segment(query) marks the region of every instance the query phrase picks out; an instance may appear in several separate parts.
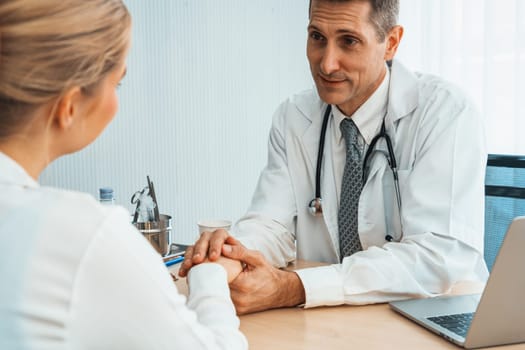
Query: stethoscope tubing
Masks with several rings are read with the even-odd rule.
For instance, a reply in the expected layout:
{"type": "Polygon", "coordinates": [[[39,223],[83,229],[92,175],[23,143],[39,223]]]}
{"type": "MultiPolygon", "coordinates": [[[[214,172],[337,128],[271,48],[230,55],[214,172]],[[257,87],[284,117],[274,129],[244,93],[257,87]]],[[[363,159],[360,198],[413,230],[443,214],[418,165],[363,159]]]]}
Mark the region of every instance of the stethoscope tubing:
{"type": "MultiPolygon", "coordinates": [[[[386,114],[382,122],[380,132],[372,140],[365,154],[363,161],[363,183],[366,183],[368,175],[368,170],[367,168],[376,145],[378,141],[382,138],[384,139],[387,147],[388,155],[387,160],[392,171],[394,183],[394,187],[401,226],[402,224],[401,219],[402,221],[401,209],[402,207],[397,164],[391,139],[387,133],[385,124],[386,114]]],[[[327,126],[330,118],[331,106],[329,103],[325,110],[321,131],[319,148],[316,167],[315,190],[315,198],[311,200],[308,206],[310,213],[315,216],[320,216],[322,212],[321,183],[321,177],[322,163],[324,152],[324,148],[327,126]]],[[[390,242],[394,240],[393,236],[389,234],[386,234],[385,239],[390,242]]],[[[396,241],[401,241],[403,234],[402,230],[399,239],[396,241]]]]}
{"type": "Polygon", "coordinates": [[[329,103],[326,108],[324,116],[321,130],[320,141],[317,160],[316,171],[316,180],[315,198],[320,199],[321,197],[321,182],[320,184],[321,179],[320,176],[322,167],[322,163],[324,151],[324,147],[327,127],[331,110],[331,106],[329,103]]]}

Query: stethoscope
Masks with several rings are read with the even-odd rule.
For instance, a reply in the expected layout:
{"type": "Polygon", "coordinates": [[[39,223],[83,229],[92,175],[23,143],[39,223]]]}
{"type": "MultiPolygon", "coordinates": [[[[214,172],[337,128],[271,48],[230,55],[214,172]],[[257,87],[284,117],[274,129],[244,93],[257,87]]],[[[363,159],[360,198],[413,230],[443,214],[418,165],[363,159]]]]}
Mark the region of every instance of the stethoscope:
{"type": "MultiPolygon", "coordinates": [[[[400,223],[402,225],[401,218],[401,199],[396,159],[395,156],[390,136],[387,134],[385,124],[386,114],[384,115],[380,131],[372,140],[365,154],[363,162],[363,183],[366,183],[368,172],[368,167],[377,142],[381,139],[384,139],[387,146],[388,156],[385,154],[393,175],[394,184],[397,203],[400,223]]],[[[328,104],[325,111],[321,131],[319,148],[317,158],[315,188],[315,198],[311,200],[308,206],[309,212],[314,216],[321,216],[323,211],[322,207],[321,188],[321,170],[325,139],[328,122],[330,118],[331,109],[331,105],[328,104]]],[[[384,239],[390,242],[394,241],[394,237],[390,234],[387,234],[384,239]]],[[[402,230],[399,238],[395,241],[401,241],[403,234],[402,230]]],[[[384,154],[384,152],[379,151],[380,153],[384,154]]]]}

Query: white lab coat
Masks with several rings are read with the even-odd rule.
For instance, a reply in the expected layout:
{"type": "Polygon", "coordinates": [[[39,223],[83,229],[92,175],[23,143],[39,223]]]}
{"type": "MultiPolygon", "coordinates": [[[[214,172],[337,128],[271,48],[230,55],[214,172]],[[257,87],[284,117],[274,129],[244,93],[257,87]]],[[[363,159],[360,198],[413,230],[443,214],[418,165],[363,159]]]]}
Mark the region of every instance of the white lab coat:
{"type": "MultiPolygon", "coordinates": [[[[275,266],[283,267],[294,258],[331,263],[335,265],[297,271],[306,291],[306,306],[377,303],[410,297],[428,296],[445,292],[457,281],[466,280],[484,281],[488,274],[483,258],[484,198],[484,179],[486,159],[483,120],[467,98],[454,86],[434,76],[412,73],[395,60],[392,65],[386,128],[392,140],[398,166],[402,205],[402,226],[399,220],[391,170],[384,156],[373,156],[367,181],[362,191],[359,204],[358,229],[363,251],[346,258],[339,264],[338,210],[333,161],[329,139],[332,132],[328,129],[322,168],[321,187],[323,202],[323,217],[314,217],[308,213],[308,205],[315,193],[315,170],[323,113],[325,106],[313,89],[286,100],[276,111],[270,133],[268,163],[261,175],[249,210],[231,230],[247,247],[260,250],[275,266]],[[399,239],[403,226],[402,242],[387,242],[384,237],[388,233],[399,239]]],[[[387,150],[384,141],[380,141],[377,148],[387,150]]]]}

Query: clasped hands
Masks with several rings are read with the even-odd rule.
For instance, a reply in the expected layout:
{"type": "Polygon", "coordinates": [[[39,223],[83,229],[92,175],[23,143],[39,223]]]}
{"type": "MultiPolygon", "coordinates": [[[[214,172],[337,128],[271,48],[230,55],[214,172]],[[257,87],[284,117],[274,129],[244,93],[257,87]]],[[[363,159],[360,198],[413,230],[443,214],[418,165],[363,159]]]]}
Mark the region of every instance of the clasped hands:
{"type": "Polygon", "coordinates": [[[303,285],[296,273],[278,269],[269,264],[261,253],[254,250],[250,250],[245,247],[225,230],[220,229],[213,232],[204,232],[193,246],[189,247],[186,251],[184,260],[179,271],[179,276],[185,277],[192,266],[205,262],[213,262],[221,264],[227,271],[231,297],[239,315],[275,308],[294,306],[305,302],[305,298],[303,285]]]}

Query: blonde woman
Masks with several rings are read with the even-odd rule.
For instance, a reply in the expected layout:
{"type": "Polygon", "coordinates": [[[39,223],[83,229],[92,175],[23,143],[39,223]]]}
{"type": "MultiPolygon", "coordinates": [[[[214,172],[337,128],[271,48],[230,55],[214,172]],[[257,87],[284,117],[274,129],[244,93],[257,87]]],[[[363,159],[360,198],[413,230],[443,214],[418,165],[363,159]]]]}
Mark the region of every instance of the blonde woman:
{"type": "Polygon", "coordinates": [[[47,165],[60,156],[80,150],[93,141],[114,117],[118,104],[115,90],[126,71],[125,58],[128,51],[131,21],[128,11],[120,0],[1,0],[0,5],[0,349],[152,349],[169,348],[186,349],[209,348],[242,349],[247,347],[245,338],[238,330],[239,322],[229,296],[228,283],[240,270],[240,263],[223,259],[220,264],[210,263],[195,267],[187,278],[191,292],[188,301],[179,294],[159,256],[130,224],[125,209],[103,207],[90,195],[39,186],[37,179],[47,165]]]}

